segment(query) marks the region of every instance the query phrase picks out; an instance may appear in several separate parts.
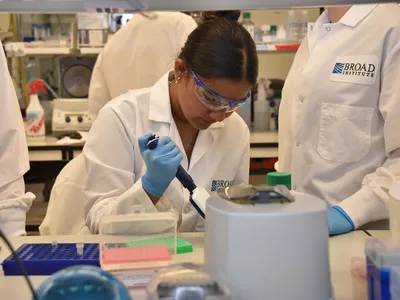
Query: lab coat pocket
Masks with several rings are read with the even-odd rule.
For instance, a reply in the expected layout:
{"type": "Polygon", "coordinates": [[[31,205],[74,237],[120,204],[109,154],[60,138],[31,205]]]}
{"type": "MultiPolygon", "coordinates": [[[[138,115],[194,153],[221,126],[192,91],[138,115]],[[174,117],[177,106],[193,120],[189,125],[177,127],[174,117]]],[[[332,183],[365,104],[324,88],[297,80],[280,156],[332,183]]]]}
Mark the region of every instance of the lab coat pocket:
{"type": "Polygon", "coordinates": [[[329,161],[341,163],[348,163],[357,162],[369,153],[371,145],[371,131],[374,108],[366,107],[358,107],[334,104],[326,103],[322,103],[321,108],[320,125],[318,145],[317,151],[322,158],[329,161]]]}

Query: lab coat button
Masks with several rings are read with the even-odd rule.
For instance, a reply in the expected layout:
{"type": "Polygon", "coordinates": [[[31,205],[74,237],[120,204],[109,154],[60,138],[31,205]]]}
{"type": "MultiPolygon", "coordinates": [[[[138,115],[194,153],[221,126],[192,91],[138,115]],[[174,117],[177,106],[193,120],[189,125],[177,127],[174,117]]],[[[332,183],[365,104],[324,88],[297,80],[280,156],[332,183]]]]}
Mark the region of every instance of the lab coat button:
{"type": "Polygon", "coordinates": [[[330,31],[332,29],[330,27],[326,27],[326,31],[330,31]]]}
{"type": "Polygon", "coordinates": [[[295,186],[294,185],[292,189],[295,190],[298,188],[295,186]]]}
{"type": "Polygon", "coordinates": [[[302,97],[301,96],[300,100],[303,104],[304,101],[304,98],[302,97]]]}
{"type": "Polygon", "coordinates": [[[297,148],[300,144],[299,142],[296,142],[296,143],[297,148]]]}
{"type": "Polygon", "coordinates": [[[313,30],[313,25],[310,25],[310,30],[313,30]]]}

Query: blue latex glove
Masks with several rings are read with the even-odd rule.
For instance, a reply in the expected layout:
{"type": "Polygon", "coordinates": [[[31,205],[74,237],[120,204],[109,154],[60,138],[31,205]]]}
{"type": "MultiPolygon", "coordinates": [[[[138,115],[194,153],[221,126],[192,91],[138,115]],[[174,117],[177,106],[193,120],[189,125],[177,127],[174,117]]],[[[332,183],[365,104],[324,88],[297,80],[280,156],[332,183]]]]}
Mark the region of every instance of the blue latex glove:
{"type": "Polygon", "coordinates": [[[142,178],[142,188],[150,194],[157,197],[161,197],[171,182],[175,177],[179,166],[183,158],[179,148],[169,137],[161,137],[156,148],[152,150],[147,150],[147,143],[149,138],[152,134],[150,133],[138,138],[139,147],[143,158],[147,167],[147,171],[142,178]]]}
{"type": "Polygon", "coordinates": [[[347,233],[354,230],[355,228],[354,224],[350,217],[347,214],[342,208],[338,206],[334,206],[328,210],[328,222],[329,234],[332,235],[338,235],[342,234],[347,233]]]}

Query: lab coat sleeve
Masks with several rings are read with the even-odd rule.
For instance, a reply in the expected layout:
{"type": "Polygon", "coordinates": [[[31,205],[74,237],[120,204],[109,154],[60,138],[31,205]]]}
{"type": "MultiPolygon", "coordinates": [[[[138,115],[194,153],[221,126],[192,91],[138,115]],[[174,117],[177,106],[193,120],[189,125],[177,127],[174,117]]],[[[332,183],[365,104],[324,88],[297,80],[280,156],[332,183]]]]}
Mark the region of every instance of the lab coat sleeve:
{"type": "Polygon", "coordinates": [[[89,106],[89,113],[95,118],[98,114],[100,110],[105,104],[111,100],[110,92],[105,79],[105,76],[103,67],[104,63],[103,56],[103,51],[98,57],[92,75],[89,90],[89,98],[88,102],[89,106]]]}
{"type": "Polygon", "coordinates": [[[234,180],[234,185],[245,185],[249,184],[250,159],[250,134],[248,128],[246,131],[246,136],[243,142],[245,146],[243,149],[243,153],[240,159],[240,163],[234,180]]]}
{"type": "Polygon", "coordinates": [[[25,186],[23,177],[22,176],[17,179],[5,185],[0,187],[0,227],[3,232],[7,235],[14,236],[19,236],[26,235],[25,226],[26,217],[26,213],[30,208],[32,203],[35,198],[35,195],[29,192],[25,194],[25,186]]]}
{"type": "Polygon", "coordinates": [[[3,48],[0,41],[0,228],[7,234],[16,236],[25,234],[25,217],[26,213],[30,208],[35,196],[31,193],[25,193],[25,188],[23,176],[29,169],[29,159],[25,133],[20,109],[12,80],[8,70],[7,64],[3,48]]]}
{"type": "Polygon", "coordinates": [[[134,213],[136,208],[140,206],[143,212],[158,212],[171,210],[172,206],[168,200],[164,197],[160,198],[155,206],[142,187],[141,181],[134,172],[135,166],[135,159],[134,150],[136,137],[128,132],[135,129],[124,127],[123,123],[112,108],[106,106],[101,110],[99,115],[93,125],[83,151],[86,165],[87,175],[86,183],[84,188],[85,198],[85,211],[86,223],[92,233],[98,233],[100,217],[108,215],[116,215],[134,213]]]}
{"type": "Polygon", "coordinates": [[[339,206],[350,216],[353,221],[356,228],[370,222],[387,218],[388,216],[386,205],[388,198],[388,194],[384,191],[391,188],[393,183],[400,180],[400,137],[399,133],[400,123],[399,117],[400,113],[400,90],[399,86],[400,80],[400,26],[391,32],[386,43],[382,60],[381,75],[381,91],[379,101],[379,110],[385,122],[384,127],[384,136],[387,159],[382,166],[377,169],[374,173],[367,175],[364,179],[360,190],[350,197],[342,201],[339,206]]]}

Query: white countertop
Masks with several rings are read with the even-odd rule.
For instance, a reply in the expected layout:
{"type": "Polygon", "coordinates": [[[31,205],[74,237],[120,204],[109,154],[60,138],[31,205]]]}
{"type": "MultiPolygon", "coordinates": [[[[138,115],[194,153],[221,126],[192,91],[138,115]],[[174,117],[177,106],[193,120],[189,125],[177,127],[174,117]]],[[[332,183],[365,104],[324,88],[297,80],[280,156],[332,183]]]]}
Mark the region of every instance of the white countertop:
{"type": "MultiPolygon", "coordinates": [[[[63,146],[68,147],[65,145],[60,145],[56,143],[59,140],[55,137],[51,136],[47,136],[43,139],[27,140],[28,147],[30,148],[29,154],[30,158],[30,161],[55,161],[62,160],[62,156],[61,151],[59,147],[63,146]],[[46,147],[49,149],[34,149],[37,147],[46,147]]],[[[250,144],[278,144],[278,132],[250,132],[250,144]]],[[[251,147],[250,152],[250,158],[278,158],[278,147],[268,147],[262,146],[260,147],[251,147]]],[[[85,144],[83,143],[78,143],[69,145],[67,146],[77,147],[82,146],[85,144]]],[[[78,150],[77,149],[75,154],[74,152],[74,158],[82,151],[78,150]]]]}
{"type": "MultiPolygon", "coordinates": [[[[251,132],[250,135],[250,143],[253,144],[260,144],[265,143],[263,144],[274,143],[278,143],[278,133],[276,132],[251,132]]],[[[27,141],[28,147],[37,147],[50,146],[48,147],[55,146],[61,146],[55,143],[59,140],[55,137],[51,136],[47,136],[43,139],[28,139],[27,141]]],[[[75,144],[78,145],[80,144],[75,144]]]]}
{"type": "Polygon", "coordinates": [[[379,238],[391,238],[391,235],[389,230],[366,230],[371,236],[379,238]]]}
{"type": "MultiPolygon", "coordinates": [[[[357,231],[344,235],[330,238],[329,244],[331,271],[331,278],[334,289],[335,296],[335,300],[348,300],[353,299],[350,269],[351,257],[364,257],[364,241],[367,236],[363,231],[357,231]]],[[[31,296],[26,283],[22,277],[16,276],[0,276],[0,299],[30,299],[31,296]]],[[[50,243],[55,240],[59,242],[95,242],[99,240],[99,236],[40,236],[36,237],[24,237],[11,239],[15,248],[24,243],[50,243]]],[[[203,234],[199,233],[194,233],[190,234],[182,234],[181,237],[189,241],[193,244],[194,249],[193,253],[178,255],[178,262],[184,262],[203,263],[203,257],[204,253],[203,244],[203,234]]],[[[135,290],[131,293],[135,300],[145,299],[145,294],[144,290],[135,290]]],[[[42,276],[32,276],[31,279],[36,289],[46,277],[42,276]]],[[[10,253],[5,247],[4,243],[0,243],[2,249],[0,252],[0,261],[3,261],[10,253]]],[[[305,270],[305,277],[307,270],[305,270]]]]}
{"type": "Polygon", "coordinates": [[[51,136],[45,136],[45,138],[43,139],[27,139],[27,145],[32,148],[35,147],[51,147],[70,146],[81,146],[85,143],[79,143],[67,145],[57,144],[58,140],[58,138],[51,136]]]}
{"type": "Polygon", "coordinates": [[[278,143],[278,132],[251,132],[250,135],[250,142],[251,144],[262,143],[278,143]]]}

